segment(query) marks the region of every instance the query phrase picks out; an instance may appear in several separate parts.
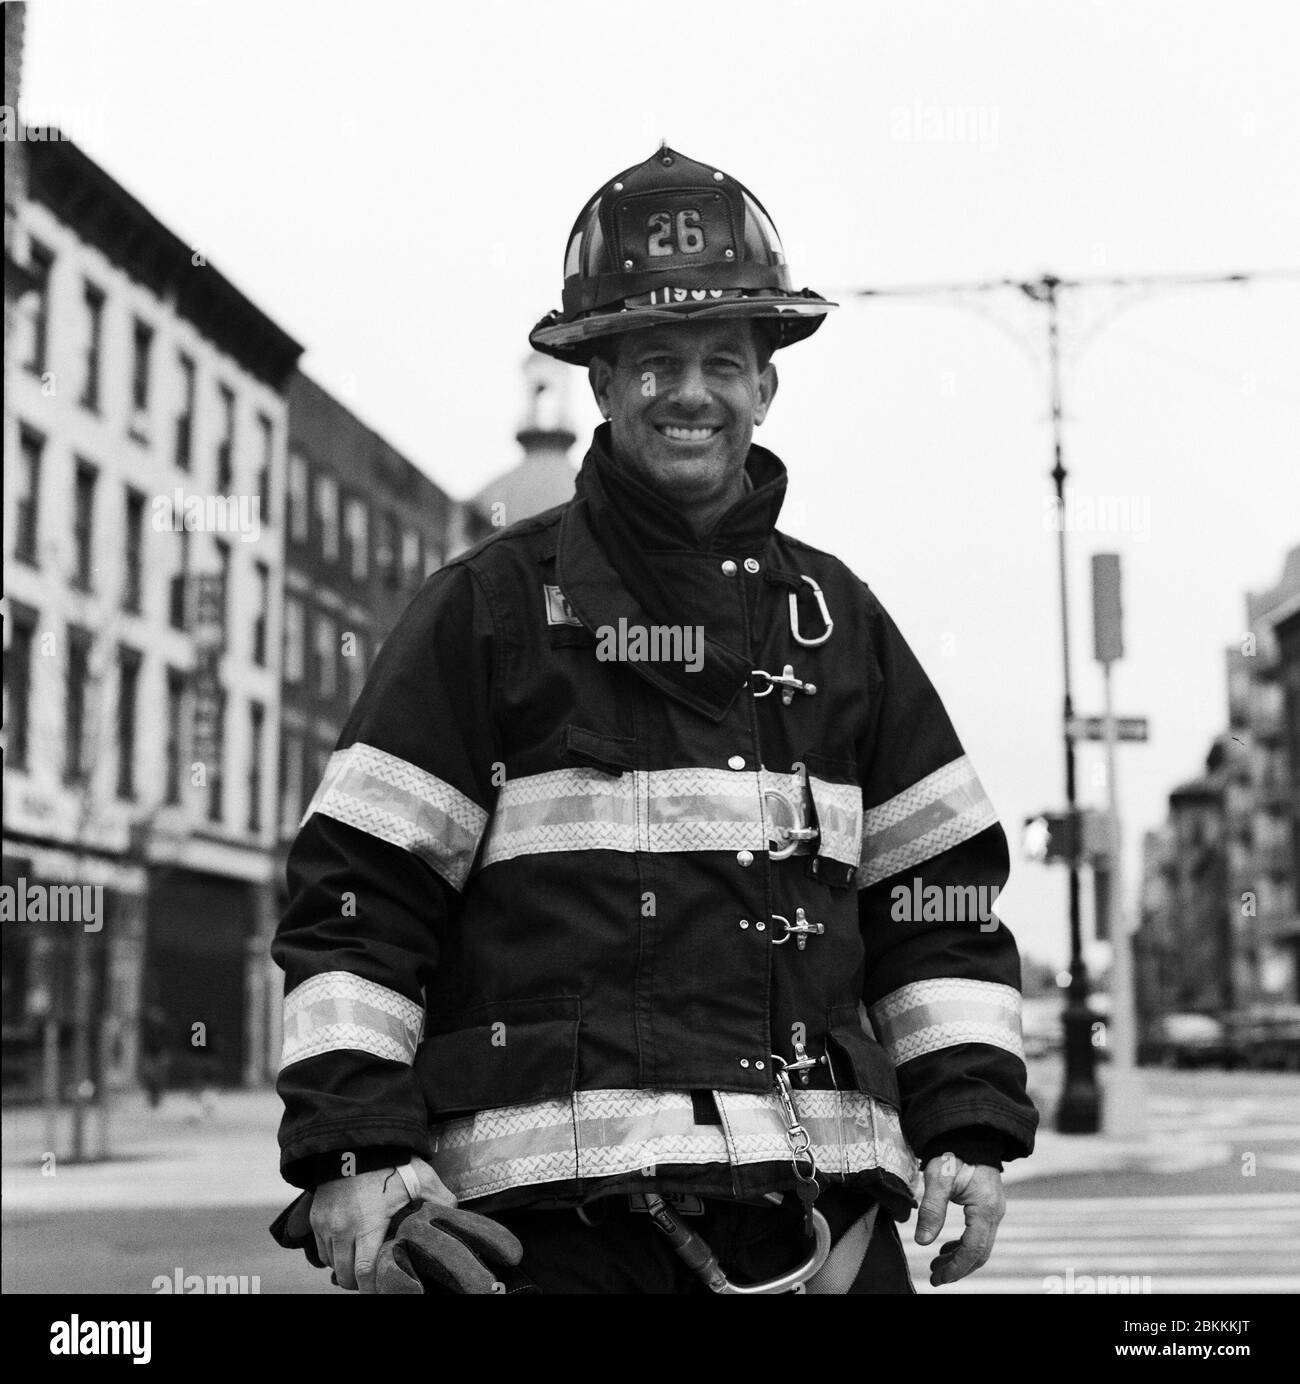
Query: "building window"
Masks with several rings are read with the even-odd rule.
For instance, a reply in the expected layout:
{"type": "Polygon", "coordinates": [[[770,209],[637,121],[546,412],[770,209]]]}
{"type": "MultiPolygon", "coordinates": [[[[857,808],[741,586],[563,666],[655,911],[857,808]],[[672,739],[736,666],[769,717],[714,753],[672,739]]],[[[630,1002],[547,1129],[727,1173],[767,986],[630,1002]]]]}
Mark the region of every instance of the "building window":
{"type": "Polygon", "coordinates": [[[346,660],[348,672],[348,695],[350,703],[355,703],[363,689],[367,671],[367,655],[368,645],[365,633],[357,630],[353,637],[353,650],[346,660]]]}
{"type": "Polygon", "coordinates": [[[328,562],[336,562],[339,557],[339,494],[337,482],[333,476],[323,473],[318,475],[316,483],[317,507],[320,528],[322,557],[328,562]]]}
{"type": "Polygon", "coordinates": [[[259,561],[255,565],[256,593],[257,609],[254,617],[252,651],[253,662],[259,666],[265,666],[266,662],[270,596],[270,574],[268,564],[259,561]]]}
{"type": "Polygon", "coordinates": [[[302,601],[296,596],[286,595],[284,605],[283,672],[285,683],[298,684],[303,681],[305,672],[305,614],[302,601]]]}
{"type": "Polygon", "coordinates": [[[330,700],[338,693],[338,649],[334,619],[322,612],[317,614],[315,649],[319,696],[330,700]]]}
{"type": "Polygon", "coordinates": [[[122,605],[124,610],[133,613],[139,613],[141,609],[142,591],[143,551],[145,539],[144,519],[146,500],[145,494],[127,486],[125,504],[125,567],[122,605]]]}
{"type": "Polygon", "coordinates": [[[255,834],[261,832],[261,822],[263,734],[266,708],[259,702],[253,700],[249,705],[250,743],[248,775],[248,807],[247,830],[255,834]]]}
{"type": "Polygon", "coordinates": [[[257,492],[260,498],[260,509],[262,521],[268,523],[273,522],[272,493],[274,431],[271,419],[260,412],[256,417],[260,438],[260,462],[258,475],[257,492]]]}
{"type": "Polygon", "coordinates": [[[282,838],[290,838],[296,834],[304,809],[303,792],[304,778],[303,774],[304,744],[302,737],[298,732],[286,729],[282,732],[281,747],[281,794],[280,833],[282,838]]]}
{"type": "Polygon", "coordinates": [[[177,532],[178,546],[178,567],[171,580],[169,608],[169,620],[172,627],[183,631],[188,627],[187,612],[190,569],[190,532],[183,528],[177,532]]]}
{"type": "Polygon", "coordinates": [[[196,362],[183,352],[177,355],[181,381],[182,408],[176,419],[175,464],[181,469],[188,470],[191,465],[195,403],[196,399],[196,362]]]}
{"type": "Polygon", "coordinates": [[[221,643],[225,647],[230,627],[229,615],[232,607],[232,594],[231,590],[232,576],[232,548],[230,542],[222,539],[214,539],[218,561],[221,643]]]}
{"type": "Polygon", "coordinates": [[[382,533],[376,560],[384,585],[395,589],[400,583],[399,570],[400,554],[399,550],[400,538],[399,524],[396,516],[391,511],[383,514],[382,533]]]}
{"type": "Polygon", "coordinates": [[[208,787],[208,819],[213,822],[222,822],[224,814],[224,774],[223,770],[225,742],[224,737],[227,701],[226,688],[217,687],[213,693],[212,719],[213,733],[212,741],[213,757],[209,770],[208,787]]]}
{"type": "Polygon", "coordinates": [[[350,570],[353,580],[361,582],[367,579],[369,570],[368,533],[368,513],[365,501],[359,496],[348,497],[346,522],[350,570]]]}
{"type": "Polygon", "coordinates": [[[150,386],[150,366],[154,334],[153,327],[136,317],[133,321],[132,342],[132,375],[131,398],[133,413],[140,414],[147,412],[149,406],[150,386]]]}
{"type": "Polygon", "coordinates": [[[5,764],[7,768],[26,770],[29,752],[32,656],[37,616],[34,610],[13,603],[11,618],[12,632],[10,645],[4,657],[4,726],[7,734],[5,764]]]}
{"type": "Polygon", "coordinates": [[[73,530],[75,559],[73,585],[83,591],[91,591],[93,570],[94,504],[98,469],[86,461],[78,459],[76,466],[74,489],[74,513],[73,530]]]}
{"type": "Polygon", "coordinates": [[[24,363],[27,370],[39,375],[46,370],[48,346],[49,291],[55,257],[53,251],[32,239],[29,244],[28,269],[36,284],[30,295],[31,305],[29,320],[28,353],[24,363]]]}
{"type": "Polygon", "coordinates": [[[404,583],[409,586],[417,585],[423,576],[422,565],[422,539],[419,531],[408,529],[402,533],[402,562],[404,583]]]}
{"type": "Polygon", "coordinates": [[[74,785],[85,781],[86,775],[86,718],[92,636],[88,630],[71,624],[68,628],[68,654],[65,689],[65,749],[64,782],[74,785]]]}
{"type": "Polygon", "coordinates": [[[309,504],[308,497],[309,483],[308,466],[306,460],[301,454],[293,453],[289,460],[288,495],[290,529],[292,540],[299,544],[306,544],[309,539],[309,504]]]}
{"type": "Polygon", "coordinates": [[[117,797],[131,801],[135,796],[135,758],[138,688],[142,656],[140,651],[121,645],[118,656],[117,750],[118,754],[117,797]]]}
{"type": "Polygon", "coordinates": [[[169,805],[180,804],[182,796],[185,697],[188,675],[182,670],[168,666],[166,673],[166,693],[167,697],[165,763],[165,802],[169,805]]]}
{"type": "Polygon", "coordinates": [[[20,430],[20,468],[15,489],[16,511],[16,527],[14,549],[14,557],[33,566],[37,565],[37,544],[41,466],[44,440],[40,434],[23,425],[20,430]]]}
{"type": "Polygon", "coordinates": [[[86,315],[86,337],[81,405],[91,411],[98,411],[100,394],[103,317],[105,300],[105,292],[87,279],[83,285],[83,299],[86,315]]]}
{"type": "Polygon", "coordinates": [[[233,390],[225,385],[219,385],[219,394],[222,416],[222,435],[218,444],[216,486],[218,492],[224,494],[230,492],[233,482],[234,464],[235,416],[235,396],[233,390]]]}

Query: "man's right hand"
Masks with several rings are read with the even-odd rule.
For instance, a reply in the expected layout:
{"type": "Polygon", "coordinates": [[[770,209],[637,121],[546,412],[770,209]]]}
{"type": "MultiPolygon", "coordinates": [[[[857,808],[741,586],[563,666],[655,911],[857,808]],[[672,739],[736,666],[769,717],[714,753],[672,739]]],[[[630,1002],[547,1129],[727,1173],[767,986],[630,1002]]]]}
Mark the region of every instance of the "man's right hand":
{"type": "MultiPolygon", "coordinates": [[[[373,1294],[376,1257],[394,1215],[412,1202],[404,1182],[393,1167],[322,1182],[315,1190],[309,1218],[321,1260],[332,1266],[340,1287],[373,1294]]],[[[455,1207],[457,1200],[441,1181],[430,1164],[419,1157],[411,1157],[410,1166],[420,1183],[420,1194],[424,1201],[455,1207]]]]}

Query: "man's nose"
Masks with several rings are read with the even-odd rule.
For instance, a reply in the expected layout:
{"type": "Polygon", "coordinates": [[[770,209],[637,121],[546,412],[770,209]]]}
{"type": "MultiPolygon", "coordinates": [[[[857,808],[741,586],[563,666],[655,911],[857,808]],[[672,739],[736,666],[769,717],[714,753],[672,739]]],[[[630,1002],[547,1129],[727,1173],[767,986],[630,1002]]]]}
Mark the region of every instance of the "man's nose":
{"type": "Polygon", "coordinates": [[[672,394],[673,402],[687,409],[701,409],[709,405],[710,395],[704,372],[699,362],[692,362],[682,368],[675,379],[672,394]]]}

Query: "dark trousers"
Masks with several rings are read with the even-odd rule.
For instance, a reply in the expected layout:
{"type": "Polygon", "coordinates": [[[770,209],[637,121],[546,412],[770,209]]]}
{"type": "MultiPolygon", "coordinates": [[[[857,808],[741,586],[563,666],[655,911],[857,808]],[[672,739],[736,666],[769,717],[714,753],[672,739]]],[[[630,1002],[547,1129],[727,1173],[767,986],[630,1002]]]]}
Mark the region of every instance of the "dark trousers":
{"type": "MultiPolygon", "coordinates": [[[[520,1275],[544,1294],[711,1294],[707,1287],[687,1266],[647,1215],[630,1209],[627,1197],[612,1197],[588,1206],[589,1226],[572,1210],[498,1212],[494,1218],[511,1229],[525,1247],[520,1275]]],[[[729,1279],[741,1285],[778,1277],[807,1259],[811,1242],[804,1234],[802,1210],[792,1196],[778,1207],[709,1201],[702,1216],[681,1217],[681,1221],[708,1243],[729,1279]]],[[[876,1217],[874,1232],[861,1268],[849,1293],[914,1293],[896,1225],[882,1210],[876,1217]]],[[[836,1237],[871,1204],[858,1199],[851,1202],[828,1196],[822,1206],[836,1237]]]]}

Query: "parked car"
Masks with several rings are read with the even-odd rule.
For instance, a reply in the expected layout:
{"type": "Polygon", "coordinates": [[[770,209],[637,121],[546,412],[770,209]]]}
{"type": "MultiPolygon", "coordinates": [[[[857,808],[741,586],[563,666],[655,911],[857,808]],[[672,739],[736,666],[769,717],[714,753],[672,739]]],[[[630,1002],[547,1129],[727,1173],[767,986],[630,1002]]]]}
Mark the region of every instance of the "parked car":
{"type": "Polygon", "coordinates": [[[1224,1024],[1234,1059],[1234,1064],[1260,1070],[1300,1071],[1300,1004],[1264,1003],[1229,1012],[1224,1017],[1224,1024]]]}
{"type": "Polygon", "coordinates": [[[1236,1056],[1227,1027],[1222,1021],[1210,1015],[1197,1013],[1172,1013],[1161,1016],[1151,1026],[1146,1040],[1139,1049],[1138,1060],[1140,1065],[1159,1065],[1176,1068],[1188,1068],[1217,1066],[1226,1068],[1236,1065],[1236,1056]]]}

